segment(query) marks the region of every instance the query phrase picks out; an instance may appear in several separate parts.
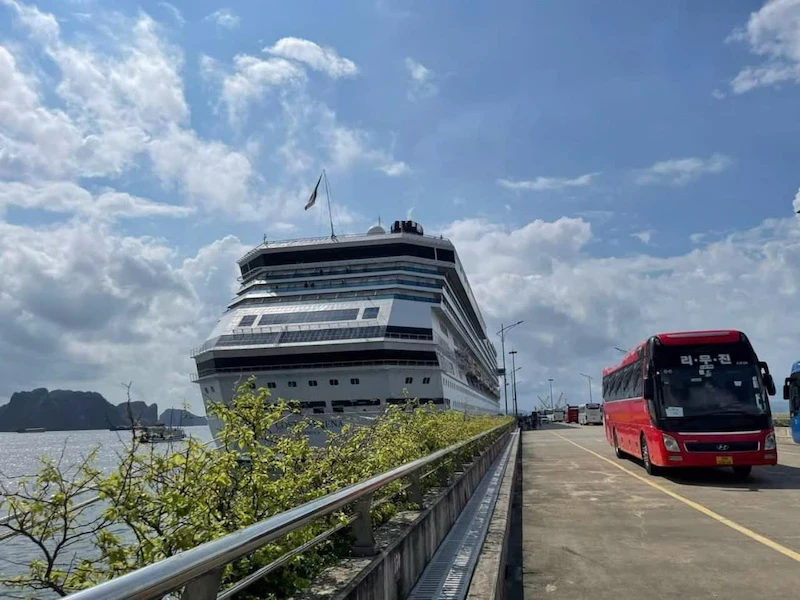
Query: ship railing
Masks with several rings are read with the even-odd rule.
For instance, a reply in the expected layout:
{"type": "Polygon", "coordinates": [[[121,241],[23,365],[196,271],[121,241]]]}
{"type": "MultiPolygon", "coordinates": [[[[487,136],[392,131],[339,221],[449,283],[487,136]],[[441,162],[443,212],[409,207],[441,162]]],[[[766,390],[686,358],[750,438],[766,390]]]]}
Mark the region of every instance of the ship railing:
{"type": "Polygon", "coordinates": [[[155,600],[182,589],[181,599],[223,600],[232,597],[299,555],[348,527],[354,540],[353,553],[362,556],[375,555],[376,545],[370,511],[402,493],[407,494],[408,500],[421,506],[423,502],[423,480],[433,475],[449,477],[449,467],[459,464],[459,454],[470,452],[474,456],[496,444],[504,446],[511,430],[511,424],[504,424],[469,439],[400,466],[239,530],[70,596],[75,600],[155,600]],[[287,553],[226,589],[220,590],[225,566],[249,555],[276,540],[319,519],[344,509],[347,516],[342,522],[287,553]],[[404,487],[390,495],[375,500],[377,491],[400,478],[406,480],[404,487]]]}
{"type": "MultiPolygon", "coordinates": [[[[331,236],[319,237],[277,240],[260,244],[248,252],[236,262],[240,264],[247,262],[251,258],[255,256],[265,249],[288,249],[296,246],[331,243],[331,236]]],[[[436,240],[448,243],[451,243],[440,235],[420,234],[411,234],[406,232],[392,233],[387,233],[383,236],[367,235],[366,233],[358,234],[345,234],[336,236],[336,242],[364,239],[397,238],[404,236],[416,238],[423,238],[429,240],[436,240]]]]}
{"type": "Polygon", "coordinates": [[[318,283],[313,281],[307,285],[291,284],[266,284],[274,286],[269,289],[260,290],[254,289],[249,289],[238,295],[237,299],[256,297],[260,294],[268,294],[273,295],[278,294],[311,291],[365,288],[381,289],[393,286],[419,287],[427,289],[442,289],[442,283],[409,280],[398,277],[392,278],[388,277],[378,280],[369,280],[365,279],[352,281],[342,281],[338,283],[329,283],[329,279],[318,283]]]}
{"type": "Polygon", "coordinates": [[[257,267],[249,272],[247,277],[239,276],[236,280],[241,283],[247,279],[247,286],[258,283],[265,284],[277,279],[297,279],[328,278],[342,276],[349,276],[373,273],[408,272],[444,277],[440,271],[435,268],[426,268],[412,265],[406,262],[393,262],[391,263],[382,263],[377,267],[354,265],[343,268],[310,269],[290,271],[281,269],[272,276],[262,279],[257,279],[264,276],[264,272],[275,271],[276,266],[262,267],[257,267]]]}
{"type": "Polygon", "coordinates": [[[215,368],[196,371],[190,373],[191,381],[197,383],[201,378],[219,374],[229,374],[252,373],[289,369],[313,369],[344,368],[368,366],[396,366],[419,367],[438,367],[438,362],[432,361],[394,360],[352,361],[291,364],[283,364],[256,366],[215,368]]]}

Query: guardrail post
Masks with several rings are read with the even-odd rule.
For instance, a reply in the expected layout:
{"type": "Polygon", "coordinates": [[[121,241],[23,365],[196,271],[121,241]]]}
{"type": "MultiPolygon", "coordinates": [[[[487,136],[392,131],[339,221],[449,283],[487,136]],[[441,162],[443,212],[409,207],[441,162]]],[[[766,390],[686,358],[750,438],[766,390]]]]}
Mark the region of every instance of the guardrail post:
{"type": "Polygon", "coordinates": [[[410,481],[409,486],[407,489],[407,499],[411,502],[418,505],[421,510],[424,500],[420,471],[416,471],[409,476],[410,481]]]}
{"type": "Polygon", "coordinates": [[[357,518],[351,523],[350,528],[355,540],[353,552],[356,556],[371,556],[375,554],[375,541],[373,533],[370,510],[372,498],[372,492],[355,501],[354,508],[357,518]]]}
{"type": "Polygon", "coordinates": [[[436,470],[437,477],[443,487],[447,487],[450,482],[450,471],[448,467],[447,461],[442,461],[436,470]]]}
{"type": "Polygon", "coordinates": [[[181,596],[181,600],[215,600],[218,594],[223,573],[223,569],[217,569],[204,574],[190,582],[185,586],[181,596]]]}
{"type": "Polygon", "coordinates": [[[472,457],[477,457],[481,456],[482,452],[482,450],[480,446],[476,443],[473,447],[473,452],[472,457]]]}

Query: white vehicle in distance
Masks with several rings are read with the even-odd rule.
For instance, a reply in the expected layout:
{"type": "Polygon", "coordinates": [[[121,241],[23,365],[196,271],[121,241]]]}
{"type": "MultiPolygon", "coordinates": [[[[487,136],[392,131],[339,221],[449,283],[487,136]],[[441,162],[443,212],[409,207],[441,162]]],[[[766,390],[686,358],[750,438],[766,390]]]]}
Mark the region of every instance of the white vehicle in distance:
{"type": "Polygon", "coordinates": [[[559,423],[564,422],[565,418],[565,411],[561,408],[553,409],[552,416],[552,421],[559,423]]]}
{"type": "Polygon", "coordinates": [[[602,406],[598,403],[591,403],[587,404],[580,404],[578,410],[578,422],[580,425],[595,424],[602,424],[603,422],[602,406]]]}

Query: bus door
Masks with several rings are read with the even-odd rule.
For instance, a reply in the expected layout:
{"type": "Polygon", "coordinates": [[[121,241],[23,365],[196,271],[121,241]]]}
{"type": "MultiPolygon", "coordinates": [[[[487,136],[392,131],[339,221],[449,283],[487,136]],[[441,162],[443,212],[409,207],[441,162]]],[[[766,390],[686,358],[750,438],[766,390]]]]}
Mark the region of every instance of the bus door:
{"type": "Polygon", "coordinates": [[[786,379],[784,385],[784,399],[789,401],[790,421],[791,434],[794,442],[800,444],[800,372],[793,372],[791,376],[786,379]]]}

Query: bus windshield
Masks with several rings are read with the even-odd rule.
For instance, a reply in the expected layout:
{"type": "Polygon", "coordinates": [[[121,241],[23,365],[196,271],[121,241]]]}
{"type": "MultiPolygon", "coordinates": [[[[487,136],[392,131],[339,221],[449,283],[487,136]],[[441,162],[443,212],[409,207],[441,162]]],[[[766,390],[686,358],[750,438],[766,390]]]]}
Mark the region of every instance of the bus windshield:
{"type": "Polygon", "coordinates": [[[756,365],[727,365],[716,368],[710,376],[700,376],[694,368],[688,366],[661,370],[661,377],[665,417],[681,417],[730,412],[741,412],[754,415],[763,415],[768,413],[768,401],[761,386],[756,365]]]}
{"type": "Polygon", "coordinates": [[[762,383],[757,363],[739,343],[711,346],[661,348],[656,360],[662,394],[664,415],[667,419],[708,415],[735,414],[758,416],[769,414],[768,397],[762,383]]]}

